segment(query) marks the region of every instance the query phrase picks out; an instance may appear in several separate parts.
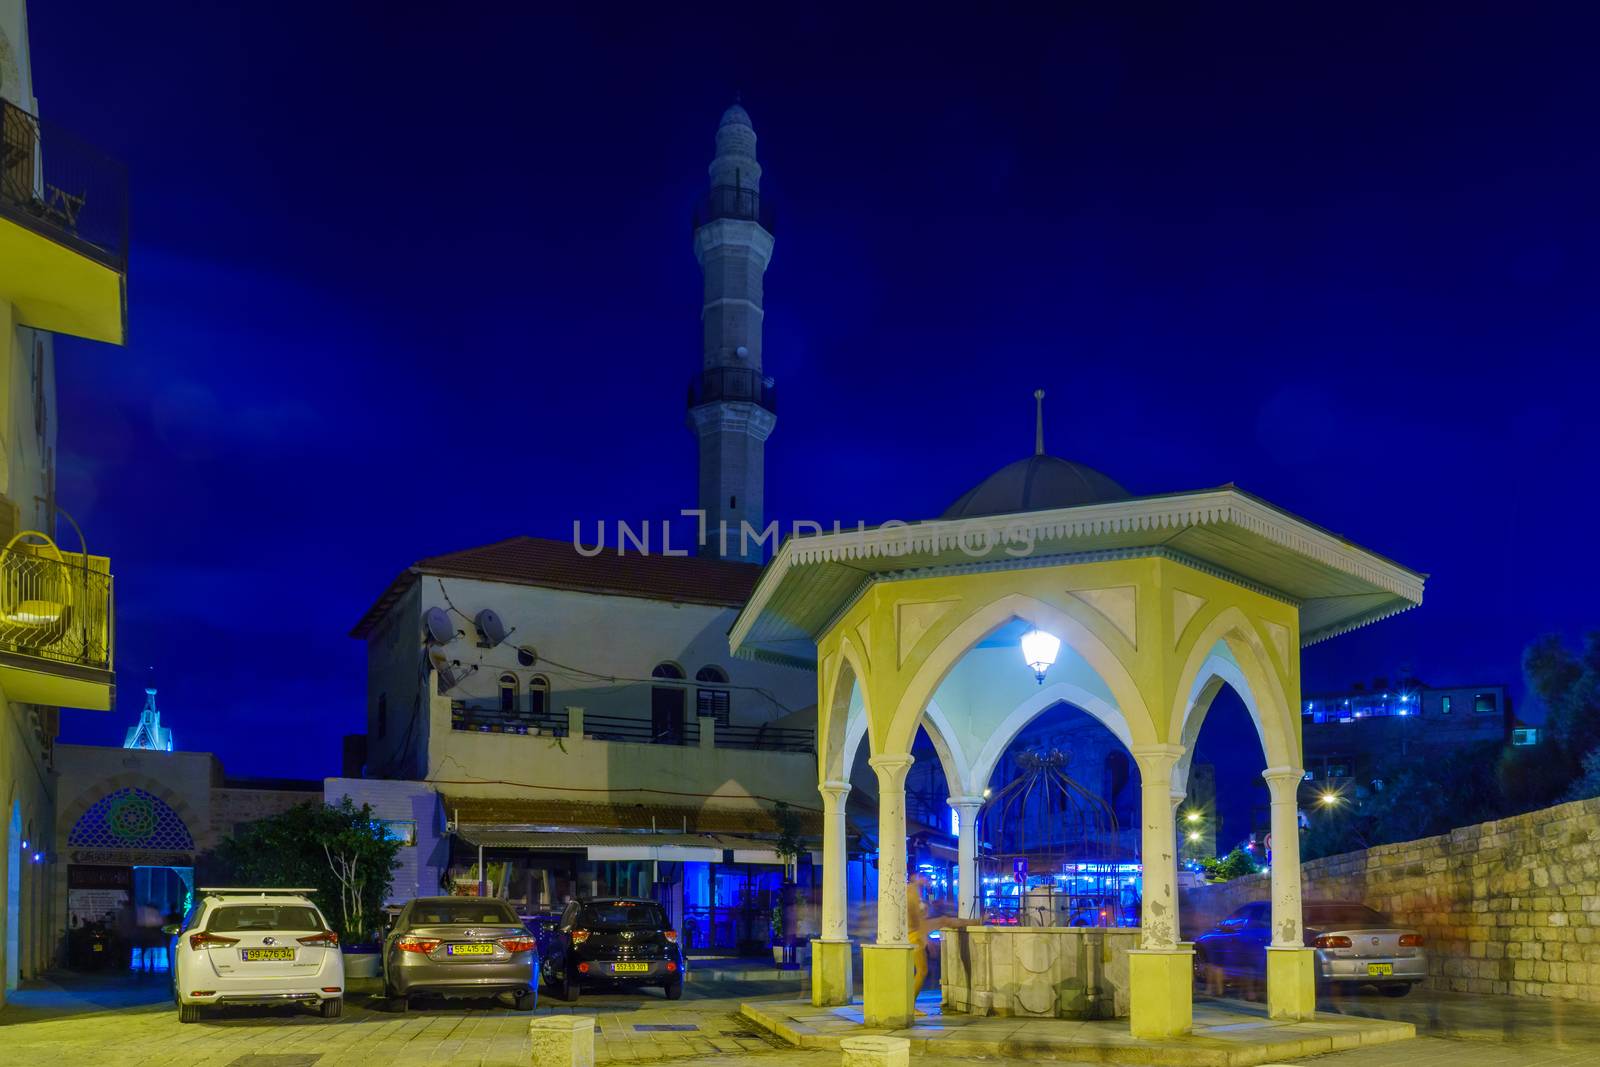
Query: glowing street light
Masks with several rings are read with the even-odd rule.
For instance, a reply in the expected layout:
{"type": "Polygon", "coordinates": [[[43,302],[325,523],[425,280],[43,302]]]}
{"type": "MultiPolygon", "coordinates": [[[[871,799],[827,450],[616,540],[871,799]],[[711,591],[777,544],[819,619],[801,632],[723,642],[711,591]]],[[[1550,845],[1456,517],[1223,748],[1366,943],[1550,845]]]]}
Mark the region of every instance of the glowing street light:
{"type": "Polygon", "coordinates": [[[1192,823],[1196,823],[1200,822],[1202,817],[1200,813],[1196,811],[1189,811],[1185,817],[1187,822],[1192,823]]]}
{"type": "Polygon", "coordinates": [[[1202,836],[1198,831],[1192,831],[1187,834],[1187,840],[1191,842],[1199,842],[1202,836]]]}
{"type": "Polygon", "coordinates": [[[1329,792],[1325,792],[1320,795],[1320,803],[1325,806],[1330,806],[1338,802],[1340,798],[1337,793],[1329,792]]]}
{"type": "Polygon", "coordinates": [[[1060,646],[1060,639],[1045,631],[1035,628],[1028,631],[1021,638],[1021,648],[1025,661],[1034,672],[1041,686],[1048,668],[1055,662],[1060,646]]]}

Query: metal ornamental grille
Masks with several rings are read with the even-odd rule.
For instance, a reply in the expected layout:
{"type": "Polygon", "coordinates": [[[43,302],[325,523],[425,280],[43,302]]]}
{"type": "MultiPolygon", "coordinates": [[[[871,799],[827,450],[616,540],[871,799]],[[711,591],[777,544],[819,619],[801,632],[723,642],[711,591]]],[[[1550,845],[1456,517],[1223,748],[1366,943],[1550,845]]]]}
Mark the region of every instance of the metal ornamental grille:
{"type": "Polygon", "coordinates": [[[126,172],[122,165],[70,132],[7,101],[0,101],[0,213],[121,272],[126,270],[128,209],[126,172]]]}
{"type": "Polygon", "coordinates": [[[177,851],[193,851],[195,847],[192,836],[181,818],[160,798],[137,788],[125,787],[102,797],[81,816],[68,836],[68,846],[91,848],[135,848],[177,851]]]}
{"type": "Polygon", "coordinates": [[[47,659],[105,669],[111,668],[111,574],[36,553],[28,545],[0,554],[0,647],[47,659]]]}

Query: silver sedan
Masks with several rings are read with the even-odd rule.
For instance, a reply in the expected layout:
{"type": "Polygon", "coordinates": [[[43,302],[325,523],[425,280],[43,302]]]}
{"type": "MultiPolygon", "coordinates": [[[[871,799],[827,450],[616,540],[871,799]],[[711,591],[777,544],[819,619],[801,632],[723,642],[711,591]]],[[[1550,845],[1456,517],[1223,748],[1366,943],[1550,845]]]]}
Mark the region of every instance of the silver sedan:
{"type": "Polygon", "coordinates": [[[405,1009],[415,995],[485,997],[509,993],[519,1011],[536,1006],[536,949],[534,936],[503,900],[453,896],[414,899],[403,907],[386,936],[383,951],[384,990],[391,1004],[405,1009]]]}

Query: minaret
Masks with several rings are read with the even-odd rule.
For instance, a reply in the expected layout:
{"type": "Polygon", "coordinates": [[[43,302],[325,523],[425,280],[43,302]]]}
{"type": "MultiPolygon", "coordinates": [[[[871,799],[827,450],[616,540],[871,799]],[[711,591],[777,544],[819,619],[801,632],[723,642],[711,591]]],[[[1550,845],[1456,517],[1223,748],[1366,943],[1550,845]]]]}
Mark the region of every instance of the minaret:
{"type": "Polygon", "coordinates": [[[147,700],[138,724],[128,729],[125,736],[124,748],[169,752],[173,750],[172,731],[160,725],[160,713],[156,706],[156,688],[146,688],[147,700]]]}
{"type": "Polygon", "coordinates": [[[774,387],[762,370],[763,275],[770,261],[774,242],[769,214],[759,195],[761,168],[756,159],[756,135],[747,112],[737,102],[723,114],[716,135],[716,154],[709,168],[710,189],[694,216],[694,251],[703,271],[703,367],[690,383],[688,423],[699,439],[699,506],[705,513],[706,540],[701,553],[761,563],[761,547],[754,540],[741,538],[741,524],[760,534],[764,520],[764,443],[776,424],[774,387]]]}

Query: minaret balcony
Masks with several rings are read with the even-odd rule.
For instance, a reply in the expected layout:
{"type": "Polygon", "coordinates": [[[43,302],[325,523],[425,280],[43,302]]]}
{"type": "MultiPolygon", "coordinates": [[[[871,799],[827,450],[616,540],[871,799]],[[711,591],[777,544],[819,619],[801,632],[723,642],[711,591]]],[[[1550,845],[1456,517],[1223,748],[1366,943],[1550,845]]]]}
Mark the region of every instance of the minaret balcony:
{"type": "Polygon", "coordinates": [[[755,222],[770,234],[774,232],[771,208],[754,189],[733,186],[719,185],[711,188],[706,195],[696,206],[693,216],[693,228],[697,229],[719,219],[735,219],[755,222]]]}
{"type": "Polygon", "coordinates": [[[0,300],[13,304],[19,325],[118,344],[125,341],[125,281],[127,258],[128,177],[122,165],[69,132],[7,101],[0,100],[0,300]]]}
{"type": "Polygon", "coordinates": [[[38,532],[24,531],[0,548],[0,687],[9,701],[109,711],[114,697],[113,650],[114,630],[111,565],[108,557],[61,551],[50,538],[38,532]]]}
{"type": "Polygon", "coordinates": [[[691,379],[688,389],[688,407],[693,408],[708,404],[724,402],[741,402],[754,404],[776,415],[776,388],[772,379],[763,376],[755,369],[735,367],[716,367],[704,370],[691,379]]]}

